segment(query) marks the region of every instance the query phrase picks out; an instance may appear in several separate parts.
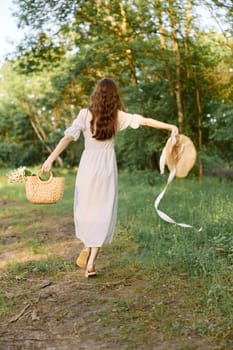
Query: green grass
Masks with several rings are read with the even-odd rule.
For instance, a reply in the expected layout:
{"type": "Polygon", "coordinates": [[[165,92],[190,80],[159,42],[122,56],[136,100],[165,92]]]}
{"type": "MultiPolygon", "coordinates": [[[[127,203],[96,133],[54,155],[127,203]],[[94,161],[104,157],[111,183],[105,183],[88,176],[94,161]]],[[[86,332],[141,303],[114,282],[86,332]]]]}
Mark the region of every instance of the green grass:
{"type": "Polygon", "coordinates": [[[127,229],[124,234],[138,244],[137,260],[149,268],[155,266],[160,269],[162,274],[177,275],[186,275],[190,282],[190,290],[198,281],[198,288],[192,295],[201,306],[200,319],[194,320],[193,327],[196,331],[205,334],[210,334],[216,337],[222,337],[225,331],[228,336],[232,335],[233,315],[232,317],[233,303],[233,236],[232,229],[233,225],[232,210],[232,183],[215,179],[205,179],[200,184],[194,179],[175,180],[170,186],[159,207],[179,222],[184,222],[204,229],[200,232],[193,229],[182,228],[162,222],[155,213],[153,206],[153,201],[165,184],[166,178],[160,178],[155,185],[149,186],[147,177],[139,173],[132,178],[130,174],[122,174],[120,192],[120,224],[127,229]],[[203,318],[208,313],[213,320],[211,324],[203,318]]]}
{"type": "Polygon", "coordinates": [[[13,275],[15,276],[17,280],[23,279],[24,278],[31,273],[44,274],[48,276],[53,275],[59,272],[60,271],[67,271],[67,270],[71,271],[73,268],[73,263],[72,265],[65,262],[62,259],[58,258],[53,258],[49,258],[44,260],[34,261],[30,261],[26,263],[9,263],[7,267],[8,271],[13,275]]]}
{"type": "MultiPolygon", "coordinates": [[[[93,302],[104,303],[103,296],[98,289],[99,284],[117,280],[128,279],[133,276],[135,283],[135,294],[133,298],[129,295],[112,296],[111,303],[99,312],[89,317],[93,324],[101,326],[101,336],[124,341],[128,338],[128,349],[133,349],[153,332],[152,324],[158,322],[157,327],[167,340],[180,336],[180,345],[176,349],[191,349],[186,342],[185,330],[216,342],[216,349],[230,349],[232,345],[233,303],[233,255],[232,182],[206,178],[200,184],[195,178],[177,179],[171,184],[159,207],[177,221],[190,224],[197,228],[202,227],[201,233],[194,229],[182,228],[163,222],[157,215],[154,208],[154,200],[166,184],[167,177],[147,172],[129,173],[125,171],[119,174],[119,202],[118,219],[113,244],[104,248],[102,257],[108,261],[109,275],[99,277],[93,286],[96,292],[93,302]],[[167,298],[173,299],[178,303],[177,310],[179,318],[167,302],[167,298]],[[139,289],[142,280],[144,290],[139,289]],[[134,329],[134,337],[129,335],[134,329]]],[[[4,273],[1,279],[2,289],[0,296],[0,315],[6,315],[21,302],[29,297],[30,292],[23,284],[33,276],[53,276],[57,280],[62,279],[63,273],[74,273],[73,257],[62,255],[59,247],[55,249],[56,245],[64,243],[63,232],[70,232],[73,228],[73,193],[75,177],[75,171],[60,171],[67,178],[63,201],[55,205],[32,205],[26,201],[23,185],[8,185],[6,177],[0,176],[0,253],[8,252],[16,255],[2,269],[4,273]],[[20,283],[21,291],[13,299],[4,294],[4,287],[9,284],[17,288],[20,283]],[[20,252],[28,255],[27,259],[22,261],[17,257],[20,252]]],[[[84,329],[81,334],[87,335],[84,329]]]]}

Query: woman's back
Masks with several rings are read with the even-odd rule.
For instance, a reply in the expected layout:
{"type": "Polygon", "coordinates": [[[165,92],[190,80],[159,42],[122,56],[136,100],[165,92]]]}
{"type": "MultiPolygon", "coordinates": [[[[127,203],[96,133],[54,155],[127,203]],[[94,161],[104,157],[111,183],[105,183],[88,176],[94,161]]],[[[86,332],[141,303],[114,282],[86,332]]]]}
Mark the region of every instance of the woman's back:
{"type": "MultiPolygon", "coordinates": [[[[96,149],[96,150],[114,148],[114,135],[112,138],[105,140],[98,140],[94,138],[92,133],[91,128],[92,113],[87,109],[82,109],[79,113],[77,117],[74,121],[71,127],[65,130],[65,135],[72,135],[76,141],[79,138],[81,130],[83,134],[85,141],[85,149],[96,149]]],[[[125,129],[129,127],[136,129],[140,126],[140,120],[143,118],[139,115],[135,114],[130,114],[119,110],[117,116],[117,132],[125,129]]]]}

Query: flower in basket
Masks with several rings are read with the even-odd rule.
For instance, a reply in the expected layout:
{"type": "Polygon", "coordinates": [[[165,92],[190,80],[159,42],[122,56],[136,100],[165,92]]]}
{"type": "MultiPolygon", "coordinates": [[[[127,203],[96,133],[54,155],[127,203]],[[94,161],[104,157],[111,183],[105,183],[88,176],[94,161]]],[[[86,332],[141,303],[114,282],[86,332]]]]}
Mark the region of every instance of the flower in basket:
{"type": "Polygon", "coordinates": [[[18,168],[13,170],[11,173],[7,174],[8,179],[9,183],[21,183],[25,182],[27,176],[33,176],[37,175],[30,170],[24,166],[22,166],[18,168]]]}

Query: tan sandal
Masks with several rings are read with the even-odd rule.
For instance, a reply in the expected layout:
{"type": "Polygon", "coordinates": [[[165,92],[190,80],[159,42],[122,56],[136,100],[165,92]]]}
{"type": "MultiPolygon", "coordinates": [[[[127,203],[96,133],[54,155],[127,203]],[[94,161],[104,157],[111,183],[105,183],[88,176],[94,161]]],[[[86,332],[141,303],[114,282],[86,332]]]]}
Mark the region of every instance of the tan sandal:
{"type": "Polygon", "coordinates": [[[94,268],[92,271],[87,270],[89,269],[87,268],[85,272],[85,277],[87,278],[96,276],[96,272],[94,268]]]}
{"type": "Polygon", "coordinates": [[[81,268],[86,268],[88,260],[90,253],[90,248],[89,250],[87,249],[83,249],[80,253],[76,261],[77,266],[79,266],[81,268]]]}

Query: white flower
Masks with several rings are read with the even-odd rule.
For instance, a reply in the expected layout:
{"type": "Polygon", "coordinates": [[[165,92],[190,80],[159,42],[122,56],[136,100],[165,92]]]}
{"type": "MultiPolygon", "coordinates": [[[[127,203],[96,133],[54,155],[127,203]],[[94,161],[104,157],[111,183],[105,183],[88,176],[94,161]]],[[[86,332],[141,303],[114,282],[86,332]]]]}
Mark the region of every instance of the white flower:
{"type": "Polygon", "coordinates": [[[17,169],[17,171],[20,177],[21,176],[25,176],[25,173],[26,167],[21,167],[17,169]]]}
{"type": "Polygon", "coordinates": [[[8,179],[9,183],[21,183],[25,182],[26,178],[26,176],[31,175],[33,175],[30,170],[29,170],[24,166],[22,166],[12,171],[11,173],[7,174],[8,179]]]}

